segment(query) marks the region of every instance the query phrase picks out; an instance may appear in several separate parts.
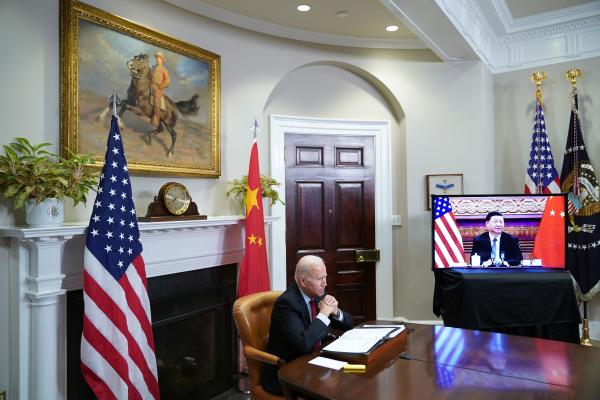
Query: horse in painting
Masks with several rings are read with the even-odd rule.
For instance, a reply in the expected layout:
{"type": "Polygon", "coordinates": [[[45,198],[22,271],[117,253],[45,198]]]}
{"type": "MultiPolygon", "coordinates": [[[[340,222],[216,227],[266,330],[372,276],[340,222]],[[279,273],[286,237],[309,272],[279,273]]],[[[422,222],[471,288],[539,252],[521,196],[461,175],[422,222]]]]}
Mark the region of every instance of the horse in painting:
{"type": "MultiPolygon", "coordinates": [[[[127,91],[127,98],[119,102],[117,108],[117,112],[121,129],[125,128],[121,118],[126,111],[130,111],[142,117],[152,118],[154,108],[151,102],[152,97],[151,86],[152,76],[147,54],[140,53],[127,62],[127,66],[131,79],[130,85],[127,91]]],[[[159,123],[156,128],[146,133],[146,139],[149,144],[152,144],[152,135],[163,132],[165,129],[171,135],[171,144],[167,154],[168,158],[173,155],[177,138],[177,132],[175,128],[178,120],[178,115],[177,111],[183,115],[191,115],[196,113],[199,107],[198,102],[199,95],[195,94],[188,100],[175,102],[166,95],[163,96],[164,102],[164,107],[161,107],[159,123]]],[[[110,111],[111,107],[109,106],[96,118],[98,120],[106,116],[110,111]]]]}

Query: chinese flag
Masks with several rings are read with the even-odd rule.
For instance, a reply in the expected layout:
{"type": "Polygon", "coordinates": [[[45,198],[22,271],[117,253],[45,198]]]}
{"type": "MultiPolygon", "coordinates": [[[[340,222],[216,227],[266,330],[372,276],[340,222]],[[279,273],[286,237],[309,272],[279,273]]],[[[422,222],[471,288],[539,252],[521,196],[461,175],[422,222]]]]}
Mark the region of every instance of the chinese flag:
{"type": "Polygon", "coordinates": [[[545,267],[563,268],[565,261],[565,221],[564,198],[560,196],[550,196],[546,203],[545,208],[534,244],[533,257],[537,259],[542,259],[542,262],[545,267]]]}
{"type": "Polygon", "coordinates": [[[255,139],[251,151],[248,178],[248,184],[246,196],[245,253],[241,264],[238,283],[238,297],[242,297],[249,294],[270,290],[268,263],[266,252],[266,245],[264,229],[264,217],[260,178],[258,152],[256,140],[255,139]]]}

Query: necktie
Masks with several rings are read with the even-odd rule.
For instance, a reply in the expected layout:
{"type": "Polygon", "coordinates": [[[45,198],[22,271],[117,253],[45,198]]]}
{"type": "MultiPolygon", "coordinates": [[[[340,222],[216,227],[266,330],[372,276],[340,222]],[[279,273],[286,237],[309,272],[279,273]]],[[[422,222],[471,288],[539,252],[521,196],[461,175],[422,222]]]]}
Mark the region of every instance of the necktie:
{"type": "MultiPolygon", "coordinates": [[[[309,303],[311,307],[311,320],[312,320],[316,319],[318,312],[315,300],[313,299],[312,298],[309,302],[309,303]]],[[[316,351],[321,349],[321,343],[322,342],[318,341],[314,344],[313,351],[316,351]]]]}
{"type": "Polygon", "coordinates": [[[309,302],[309,303],[311,307],[311,320],[317,319],[316,318],[318,313],[316,303],[313,298],[309,302]]]}
{"type": "Polygon", "coordinates": [[[495,238],[492,240],[492,244],[491,257],[492,261],[495,261],[497,257],[496,251],[497,243],[497,238],[495,238]]]}

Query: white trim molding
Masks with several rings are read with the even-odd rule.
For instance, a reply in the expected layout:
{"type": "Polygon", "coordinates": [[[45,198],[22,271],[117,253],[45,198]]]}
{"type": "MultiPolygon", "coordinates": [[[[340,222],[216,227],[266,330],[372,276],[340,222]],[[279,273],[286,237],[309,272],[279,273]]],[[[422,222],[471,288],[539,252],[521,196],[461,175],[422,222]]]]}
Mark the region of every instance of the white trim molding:
{"type": "Polygon", "coordinates": [[[591,2],[580,5],[520,18],[513,18],[505,0],[435,0],[436,3],[481,59],[493,73],[497,73],[558,63],[568,61],[600,56],[600,2],[591,2]]]}
{"type": "MultiPolygon", "coordinates": [[[[270,116],[270,152],[271,176],[282,183],[281,192],[285,193],[285,133],[304,134],[370,136],[374,138],[375,152],[375,202],[376,246],[380,251],[380,259],[376,267],[376,299],[378,319],[389,319],[393,317],[393,252],[392,241],[391,144],[391,130],[389,121],[367,121],[322,119],[275,115],[270,116]]],[[[273,290],[284,290],[286,286],[286,230],[285,207],[280,204],[272,206],[272,215],[274,219],[272,226],[271,255],[271,278],[273,290]]]]}

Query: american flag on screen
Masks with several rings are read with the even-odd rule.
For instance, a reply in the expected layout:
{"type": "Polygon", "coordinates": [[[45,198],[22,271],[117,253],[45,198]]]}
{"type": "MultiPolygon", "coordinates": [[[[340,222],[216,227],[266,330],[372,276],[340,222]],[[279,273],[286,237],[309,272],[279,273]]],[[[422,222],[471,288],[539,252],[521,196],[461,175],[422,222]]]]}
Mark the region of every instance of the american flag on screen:
{"type": "Polygon", "coordinates": [[[450,201],[448,197],[435,197],[433,205],[434,219],[434,262],[435,268],[445,268],[456,265],[464,265],[464,250],[461,236],[458,229],[450,201]]]}
{"type": "Polygon", "coordinates": [[[538,98],[536,101],[536,112],[534,122],[532,141],[529,161],[525,183],[524,193],[529,194],[556,193],[561,193],[559,178],[557,171],[554,165],[554,161],[546,129],[544,115],[541,102],[538,98]]]}
{"type": "Polygon", "coordinates": [[[84,378],[98,399],[159,399],[157,370],[152,331],[149,299],[147,293],[145,268],[128,171],[117,118],[113,116],[107,145],[107,149],[97,194],[87,232],[84,259],[84,318],[81,345],[81,365],[84,378]]]}

